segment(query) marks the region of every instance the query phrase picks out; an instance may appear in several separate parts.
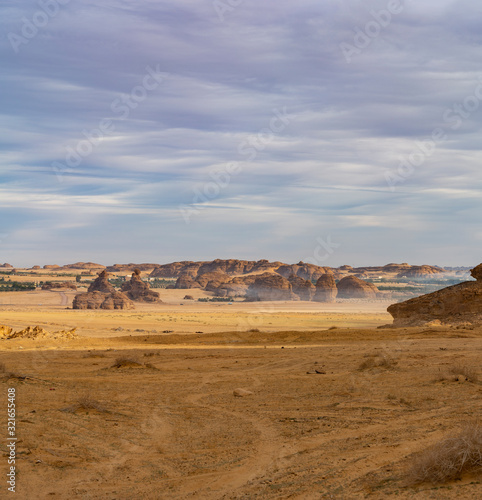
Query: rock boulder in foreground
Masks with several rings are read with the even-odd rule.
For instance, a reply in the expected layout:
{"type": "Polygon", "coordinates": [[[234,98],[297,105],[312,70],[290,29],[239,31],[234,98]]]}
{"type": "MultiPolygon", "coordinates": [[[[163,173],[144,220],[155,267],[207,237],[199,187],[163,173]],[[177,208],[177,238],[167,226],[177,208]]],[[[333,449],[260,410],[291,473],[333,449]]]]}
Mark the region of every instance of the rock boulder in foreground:
{"type": "Polygon", "coordinates": [[[394,318],[393,325],[397,327],[410,326],[421,326],[436,321],[446,325],[468,324],[482,324],[482,263],[470,271],[471,275],[478,281],[471,281],[448,287],[429,294],[414,298],[388,307],[388,311],[394,318]]]}

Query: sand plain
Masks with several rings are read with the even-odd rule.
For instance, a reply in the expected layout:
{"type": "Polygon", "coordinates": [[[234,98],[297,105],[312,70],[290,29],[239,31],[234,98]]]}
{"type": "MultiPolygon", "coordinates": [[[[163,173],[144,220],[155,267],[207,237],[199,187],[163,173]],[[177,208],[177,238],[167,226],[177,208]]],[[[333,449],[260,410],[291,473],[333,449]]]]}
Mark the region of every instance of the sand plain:
{"type": "MultiPolygon", "coordinates": [[[[100,499],[253,499],[345,499],[382,498],[482,499],[481,478],[470,474],[448,484],[406,486],[406,471],[419,452],[482,415],[482,387],[480,380],[454,381],[450,374],[456,366],[470,368],[481,377],[482,328],[376,328],[391,322],[384,302],[347,301],[331,305],[311,303],[202,303],[182,300],[187,291],[162,290],[164,304],[139,306],[134,311],[77,311],[70,309],[73,292],[4,292],[0,297],[0,322],[18,329],[38,325],[50,332],[77,328],[77,339],[52,338],[0,340],[1,390],[6,401],[7,388],[15,386],[17,398],[17,497],[29,499],[59,498],[100,499]],[[232,394],[238,387],[253,393],[242,398],[232,394]]],[[[6,447],[2,444],[3,460],[0,471],[6,475],[6,447]]],[[[6,496],[6,481],[0,497],[6,496]]]]}

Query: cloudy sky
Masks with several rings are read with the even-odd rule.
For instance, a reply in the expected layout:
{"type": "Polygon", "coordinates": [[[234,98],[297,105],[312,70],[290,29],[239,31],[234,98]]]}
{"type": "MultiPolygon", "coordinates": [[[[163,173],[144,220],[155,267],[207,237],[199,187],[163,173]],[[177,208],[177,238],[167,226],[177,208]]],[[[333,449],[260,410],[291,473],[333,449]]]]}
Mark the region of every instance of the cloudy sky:
{"type": "Polygon", "coordinates": [[[482,183],[481,125],[482,121],[482,4],[474,0],[263,0],[105,0],[98,2],[87,0],[6,0],[1,5],[0,212],[1,261],[23,266],[93,260],[102,264],[228,258],[310,261],[322,265],[379,265],[391,262],[448,265],[472,265],[482,261],[481,193],[482,183]]]}

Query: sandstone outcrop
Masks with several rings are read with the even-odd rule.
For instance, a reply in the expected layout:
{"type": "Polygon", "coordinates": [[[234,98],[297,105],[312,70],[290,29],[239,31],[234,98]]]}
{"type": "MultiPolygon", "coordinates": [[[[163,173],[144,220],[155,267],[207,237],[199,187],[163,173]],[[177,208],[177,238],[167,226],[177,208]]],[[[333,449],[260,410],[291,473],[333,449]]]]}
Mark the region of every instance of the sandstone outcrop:
{"type": "Polygon", "coordinates": [[[199,274],[196,278],[196,282],[200,284],[201,287],[208,291],[213,291],[220,286],[225,283],[229,282],[231,279],[226,273],[219,271],[208,272],[199,274]]]}
{"type": "Polygon", "coordinates": [[[60,269],[60,266],[58,265],[45,265],[44,264],[43,269],[48,270],[53,270],[60,269]]]}
{"type": "Polygon", "coordinates": [[[335,302],[338,293],[338,289],[333,275],[329,274],[323,274],[318,280],[316,284],[316,290],[314,295],[313,300],[319,302],[324,302],[328,303],[335,302]]]}
{"type": "Polygon", "coordinates": [[[245,296],[250,285],[252,285],[255,281],[260,275],[247,275],[245,276],[241,276],[235,277],[228,282],[220,285],[217,289],[213,290],[215,295],[221,297],[243,297],[245,296]]]}
{"type": "Polygon", "coordinates": [[[313,281],[317,280],[320,276],[324,274],[333,272],[332,268],[327,267],[323,267],[311,264],[300,261],[298,264],[288,265],[282,265],[275,271],[279,274],[286,278],[288,278],[292,275],[308,280],[313,281]]]}
{"type": "Polygon", "coordinates": [[[472,269],[471,268],[470,274],[473,278],[477,280],[482,282],[482,264],[479,264],[479,265],[472,269]]]}
{"type": "Polygon", "coordinates": [[[471,275],[478,281],[470,281],[451,286],[431,293],[389,306],[388,311],[394,318],[394,326],[398,327],[407,326],[420,326],[435,322],[440,324],[453,325],[470,323],[478,325],[482,324],[482,264],[471,270],[471,275]]]}
{"type": "Polygon", "coordinates": [[[13,266],[12,265],[8,263],[4,263],[3,265],[0,265],[0,268],[13,268],[13,266]]]}
{"type": "Polygon", "coordinates": [[[134,305],[127,295],[122,292],[116,291],[114,287],[108,282],[108,274],[104,269],[98,276],[98,277],[89,287],[87,292],[78,294],[74,298],[73,305],[73,309],[133,309],[134,305]]]}
{"type": "Polygon", "coordinates": [[[98,291],[93,292],[90,292],[78,294],[74,297],[73,305],[73,309],[105,309],[109,310],[116,309],[134,309],[134,303],[122,292],[115,291],[112,293],[105,293],[98,291]]]}
{"type": "Polygon", "coordinates": [[[115,293],[115,288],[109,283],[108,279],[108,275],[107,271],[103,270],[88,288],[88,292],[94,292],[96,291],[104,293],[115,293]]]}
{"type": "Polygon", "coordinates": [[[184,275],[179,276],[174,287],[174,288],[179,289],[184,289],[201,288],[201,286],[198,282],[193,279],[191,275],[186,274],[182,274],[184,275]]]}
{"type": "Polygon", "coordinates": [[[444,272],[444,269],[433,266],[425,265],[420,266],[412,266],[408,269],[404,270],[398,274],[397,274],[396,278],[405,278],[403,277],[412,278],[421,278],[444,272]]]}
{"type": "Polygon", "coordinates": [[[133,273],[130,281],[123,284],[121,288],[121,292],[125,293],[128,297],[130,299],[134,301],[147,302],[160,302],[160,296],[158,292],[151,290],[149,284],[142,281],[140,274],[142,272],[136,268],[133,273]]]}
{"type": "Polygon", "coordinates": [[[247,300],[260,301],[284,301],[295,300],[298,298],[292,291],[291,283],[285,278],[280,275],[273,273],[267,273],[256,278],[253,284],[249,286],[246,296],[247,300]]]}
{"type": "Polygon", "coordinates": [[[89,269],[100,270],[105,269],[106,266],[99,264],[91,262],[83,263],[85,262],[78,262],[73,264],[69,264],[62,266],[62,269],[68,270],[71,269],[80,269],[78,270],[89,269]]]}
{"type": "Polygon", "coordinates": [[[376,298],[378,292],[378,288],[374,285],[358,278],[352,275],[350,275],[340,280],[337,286],[339,298],[354,298],[369,299],[376,298]]]}
{"type": "Polygon", "coordinates": [[[305,301],[311,301],[314,295],[315,291],[315,287],[311,281],[307,280],[295,275],[291,275],[288,279],[291,285],[293,293],[298,296],[300,300],[305,301]]]}

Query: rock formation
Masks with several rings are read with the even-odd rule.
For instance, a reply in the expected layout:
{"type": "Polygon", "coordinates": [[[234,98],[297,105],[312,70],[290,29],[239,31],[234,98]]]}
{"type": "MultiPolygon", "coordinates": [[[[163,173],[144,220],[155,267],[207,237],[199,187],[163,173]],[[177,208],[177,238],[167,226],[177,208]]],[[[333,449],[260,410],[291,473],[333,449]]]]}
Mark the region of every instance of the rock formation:
{"type": "Polygon", "coordinates": [[[301,301],[311,301],[315,292],[315,287],[310,280],[306,280],[296,275],[291,275],[288,279],[291,285],[293,293],[297,295],[301,301]]]}
{"type": "Polygon", "coordinates": [[[208,291],[213,291],[221,285],[230,281],[231,279],[227,274],[221,271],[212,271],[198,274],[196,278],[196,282],[200,284],[201,287],[208,291]]]}
{"type": "Polygon", "coordinates": [[[396,278],[402,278],[406,277],[411,278],[421,278],[444,272],[444,269],[433,266],[423,265],[421,266],[412,266],[408,269],[404,270],[397,274],[396,278]]]}
{"type": "Polygon", "coordinates": [[[280,275],[273,273],[265,273],[265,274],[257,277],[252,285],[250,285],[247,291],[246,298],[249,300],[258,301],[281,301],[296,300],[298,297],[293,294],[291,285],[289,281],[280,275]]]}
{"type": "Polygon", "coordinates": [[[307,263],[301,261],[297,264],[289,265],[282,265],[275,271],[279,274],[286,278],[288,278],[292,275],[311,281],[317,280],[321,275],[328,273],[332,273],[334,271],[328,267],[323,267],[307,263]]]}
{"type": "Polygon", "coordinates": [[[99,264],[91,262],[83,263],[85,262],[78,262],[73,264],[69,264],[62,266],[62,269],[68,270],[71,269],[78,269],[80,270],[85,269],[89,269],[100,270],[105,269],[106,266],[99,264]]]}
{"type": "Polygon", "coordinates": [[[174,287],[174,288],[179,289],[184,289],[201,288],[201,285],[196,281],[188,274],[181,274],[183,275],[179,276],[174,287]]]}
{"type": "Polygon", "coordinates": [[[60,266],[58,265],[45,265],[44,264],[43,269],[48,270],[53,270],[60,269],[60,266]]]}
{"type": "Polygon", "coordinates": [[[12,265],[8,263],[4,263],[3,265],[0,265],[0,268],[13,268],[13,266],[12,265]]]}
{"type": "Polygon", "coordinates": [[[89,287],[87,292],[78,294],[74,298],[73,305],[73,309],[133,309],[134,305],[127,295],[122,292],[118,292],[108,281],[108,274],[104,269],[98,277],[89,287]]]}
{"type": "Polygon", "coordinates": [[[83,293],[75,295],[73,303],[73,309],[134,309],[134,304],[124,293],[115,291],[112,293],[105,293],[98,291],[83,293]]]}
{"type": "Polygon", "coordinates": [[[124,292],[130,299],[134,301],[149,302],[160,302],[160,297],[158,292],[150,290],[150,287],[148,283],[143,282],[140,275],[141,271],[136,268],[133,273],[130,281],[123,284],[121,288],[121,292],[124,292]]]}
{"type": "Polygon", "coordinates": [[[329,274],[323,274],[318,280],[316,284],[316,290],[314,295],[313,300],[319,302],[335,302],[338,292],[337,286],[333,275],[329,274]]]}
{"type": "Polygon", "coordinates": [[[109,283],[108,279],[108,275],[107,271],[103,270],[89,287],[87,292],[92,292],[96,291],[104,293],[115,293],[115,288],[109,283]]]}
{"type": "Polygon", "coordinates": [[[245,296],[250,285],[252,285],[255,281],[260,275],[248,275],[236,277],[225,283],[220,285],[219,287],[213,290],[215,295],[221,297],[243,297],[245,296]]]}
{"type": "Polygon", "coordinates": [[[340,280],[337,286],[339,298],[356,298],[367,299],[376,298],[378,292],[378,288],[374,285],[358,278],[352,275],[350,275],[340,280]]]}
{"type": "Polygon", "coordinates": [[[482,263],[470,271],[471,275],[478,281],[468,281],[399,303],[389,306],[388,311],[394,318],[394,326],[398,327],[407,326],[419,326],[438,321],[442,324],[453,325],[469,323],[474,324],[482,324],[482,263]]]}

